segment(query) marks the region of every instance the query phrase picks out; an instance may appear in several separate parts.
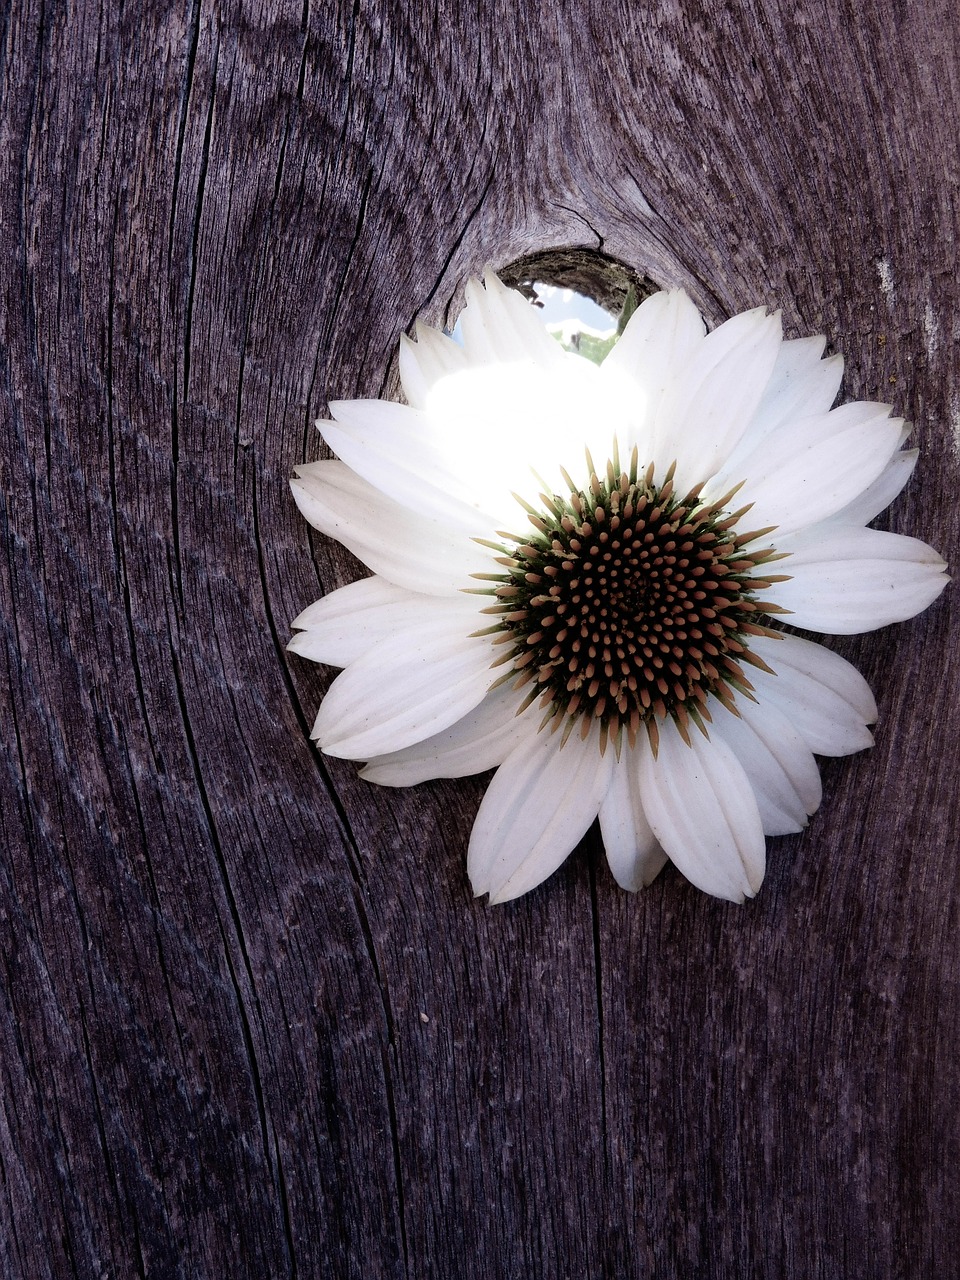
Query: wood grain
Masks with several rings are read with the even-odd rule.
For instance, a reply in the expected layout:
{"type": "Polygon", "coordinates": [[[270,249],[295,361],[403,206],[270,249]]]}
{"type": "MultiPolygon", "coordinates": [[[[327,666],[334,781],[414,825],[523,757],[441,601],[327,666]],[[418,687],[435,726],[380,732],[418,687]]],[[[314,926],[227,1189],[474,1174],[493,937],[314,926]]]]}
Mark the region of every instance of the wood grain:
{"type": "Polygon", "coordinates": [[[915,422],[922,463],[888,526],[923,537],[958,561],[960,17],[949,0],[673,0],[522,4],[357,0],[103,4],[17,0],[0,15],[3,57],[0,127],[0,603],[7,677],[0,762],[0,1269],[9,1277],[505,1277],[922,1277],[955,1275],[960,1239],[957,731],[960,691],[955,592],[916,621],[836,646],[865,670],[882,709],[874,751],[824,765],[825,804],[803,837],[772,841],[764,891],[742,910],[703,897],[670,870],[638,898],[615,888],[594,834],[548,884],[500,910],[471,900],[463,856],[483,779],[382,792],[311,749],[308,726],[330,674],[285,654],[290,618],[358,570],[343,550],[306,530],[286,490],[292,466],[320,452],[312,424],[329,398],[379,394],[394,383],[397,336],[415,320],[451,317],[468,275],[556,245],[599,247],[661,284],[684,284],[713,321],[757,303],[781,306],[789,335],[824,331],[847,358],[846,396],[887,399],[915,422]]]}

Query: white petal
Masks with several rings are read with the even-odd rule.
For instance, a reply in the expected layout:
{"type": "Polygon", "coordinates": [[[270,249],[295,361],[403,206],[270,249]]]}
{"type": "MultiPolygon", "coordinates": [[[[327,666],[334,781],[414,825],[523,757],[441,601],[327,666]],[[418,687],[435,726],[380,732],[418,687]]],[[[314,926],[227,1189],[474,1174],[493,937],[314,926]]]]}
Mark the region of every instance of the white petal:
{"type": "Polygon", "coordinates": [[[312,733],[325,753],[339,757],[366,760],[401,749],[439,733],[466,714],[481,701],[493,679],[489,665],[493,655],[488,640],[481,638],[468,639],[461,619],[455,617],[423,621],[374,646],[335,679],[322,704],[312,733]]]}
{"type": "Polygon", "coordinates": [[[378,643],[396,636],[406,627],[432,619],[441,623],[458,615],[465,635],[480,628],[484,621],[479,613],[478,597],[464,596],[439,597],[409,592],[375,575],[347,585],[316,602],[300,614],[292,626],[303,630],[287,646],[289,650],[316,662],[344,667],[360,658],[378,643]]]}
{"type": "Polygon", "coordinates": [[[447,729],[411,747],[372,759],[361,772],[361,776],[370,782],[388,786],[411,786],[433,778],[466,776],[482,772],[500,764],[513,748],[529,731],[524,719],[516,714],[521,696],[507,683],[492,691],[470,712],[447,729]]]}
{"type": "Polygon", "coordinates": [[[494,512],[499,527],[519,531],[527,526],[527,517],[512,494],[517,492],[533,505],[539,505],[538,494],[544,484],[561,486],[560,465],[588,480],[584,465],[584,446],[599,447],[598,467],[608,457],[617,420],[616,406],[606,396],[599,369],[583,358],[561,352],[564,362],[549,371],[530,362],[514,362],[466,370],[438,381],[428,396],[427,411],[458,474],[469,477],[470,491],[484,510],[494,512]]]}
{"type": "Polygon", "coordinates": [[[546,730],[529,736],[504,760],[486,793],[473,828],[468,854],[468,870],[475,894],[489,893],[491,902],[504,902],[529,891],[553,873],[582,838],[596,816],[608,786],[615,754],[611,748],[601,757],[596,730],[583,742],[576,731],[561,749],[561,734],[546,730]]]}
{"type": "Polygon", "coordinates": [[[818,808],[822,798],[822,788],[819,770],[811,750],[800,733],[777,706],[766,700],[757,705],[742,697],[736,701],[741,714],[739,719],[714,699],[709,708],[713,719],[710,735],[719,734],[733,750],[743,767],[755,793],[765,834],[773,836],[800,831],[806,826],[808,816],[818,808]]]}
{"type": "Polygon", "coordinates": [[[779,706],[813,752],[826,756],[843,756],[872,746],[873,738],[867,726],[877,720],[877,708],[871,689],[859,671],[844,658],[821,645],[795,636],[782,634],[779,639],[757,638],[751,640],[750,648],[775,671],[776,676],[751,668],[750,677],[758,698],[779,706]]]}
{"type": "Polygon", "coordinates": [[[290,488],[304,518],[323,533],[340,541],[374,572],[407,589],[437,595],[470,589],[472,573],[491,571],[490,555],[468,538],[438,522],[412,512],[386,498],[344,464],[334,459],[300,466],[290,488]]]}
{"type": "Polygon", "coordinates": [[[623,333],[601,366],[603,379],[620,398],[623,408],[619,430],[624,458],[628,458],[634,445],[638,446],[641,464],[652,458],[652,429],[665,394],[675,381],[683,378],[705,336],[704,323],[695,305],[684,291],[680,289],[656,293],[641,304],[630,319],[623,333]]]}
{"type": "Polygon", "coordinates": [[[777,569],[792,576],[789,581],[777,583],[763,593],[765,598],[792,612],[791,625],[832,634],[860,633],[912,617],[930,604],[946,586],[945,563],[931,547],[916,539],[870,528],[819,527],[815,530],[777,540],[778,550],[790,553],[790,558],[777,564],[777,569]]]}
{"type": "Polygon", "coordinates": [[[765,867],[765,842],[755,795],[744,770],[729,747],[719,736],[707,741],[695,730],[688,747],[671,719],[661,722],[659,752],[655,759],[648,743],[642,750],[639,776],[642,805],[653,830],[667,855],[690,881],[706,892],[736,903],[755,895],[762,881],[765,867]]]}
{"type": "Polygon", "coordinates": [[[737,470],[739,460],[754,449],[767,435],[789,423],[829,412],[838,393],[843,373],[843,358],[837,355],[821,360],[825,340],[822,336],[784,341],[778,353],[770,379],[751,421],[725,469],[731,472],[737,470]]]}
{"type": "Polygon", "coordinates": [[[354,581],[336,589],[307,607],[290,624],[292,629],[303,630],[335,616],[349,617],[351,613],[410,598],[414,594],[376,575],[354,581]]]}
{"type": "Polygon", "coordinates": [[[504,497],[516,492],[535,504],[543,476],[548,486],[562,487],[559,466],[589,482],[583,462],[586,447],[600,468],[610,456],[614,433],[622,433],[630,408],[592,362],[567,352],[547,331],[540,312],[488,271],[483,289],[476,280],[466,286],[467,306],[459,319],[469,371],[436,381],[426,402],[432,416],[467,427],[457,437],[457,469],[469,475],[477,502],[516,528],[517,506],[512,499],[504,506],[504,497]]]}
{"type": "Polygon", "coordinates": [[[640,761],[637,749],[625,745],[621,758],[614,766],[610,786],[599,808],[599,822],[607,859],[612,873],[619,886],[633,893],[649,885],[668,861],[648,822],[640,799],[639,776],[640,761]]]}
{"type": "MultiPolygon", "coordinates": [[[[778,537],[829,517],[871,485],[883,471],[900,441],[902,420],[889,418],[889,406],[854,402],[819,417],[777,429],[763,440],[756,451],[743,461],[743,475],[748,478],[736,498],[737,505],[753,503],[749,518],[752,529],[777,525],[778,537]]],[[[707,497],[719,496],[716,480],[704,491],[707,497]]]]}
{"type": "Polygon", "coordinates": [[[416,329],[416,340],[412,341],[402,334],[400,341],[400,374],[404,393],[409,404],[416,408],[424,408],[431,389],[440,378],[462,371],[468,364],[462,347],[450,337],[418,322],[416,329]]]}
{"type": "Polygon", "coordinates": [[[436,420],[431,414],[400,404],[378,400],[332,401],[329,406],[334,421],[319,420],[317,426],[327,443],[339,458],[376,489],[414,513],[436,520],[467,536],[489,536],[498,519],[477,506],[468,468],[457,465],[456,426],[436,420]]]}
{"type": "Polygon", "coordinates": [[[903,489],[912,474],[920,451],[913,449],[895,453],[877,479],[855,499],[830,518],[830,524],[855,525],[867,524],[889,506],[903,489]]]}
{"type": "Polygon", "coordinates": [[[488,271],[484,278],[485,288],[476,280],[469,281],[465,289],[466,306],[459,320],[465,356],[468,362],[478,366],[529,359],[547,369],[561,366],[565,359],[562,347],[547,331],[538,311],[516,291],[505,287],[493,273],[488,271]]]}
{"type": "Polygon", "coordinates": [[[711,333],[700,343],[684,375],[676,380],[664,399],[653,430],[653,454],[660,469],[677,460],[676,483],[679,493],[711,477],[721,467],[742,436],[767,386],[781,342],[780,313],[768,317],[761,308],[733,317],[711,333]]]}

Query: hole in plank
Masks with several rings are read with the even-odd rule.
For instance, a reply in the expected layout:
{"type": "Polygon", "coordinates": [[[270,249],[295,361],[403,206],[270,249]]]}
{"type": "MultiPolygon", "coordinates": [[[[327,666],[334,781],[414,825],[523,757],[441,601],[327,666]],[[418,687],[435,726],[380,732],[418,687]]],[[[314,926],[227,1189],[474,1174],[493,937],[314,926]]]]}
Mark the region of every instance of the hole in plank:
{"type": "Polygon", "coordinates": [[[601,359],[608,348],[631,290],[635,306],[660,289],[660,285],[617,259],[594,249],[573,246],[555,248],[524,256],[499,270],[498,274],[505,284],[516,289],[542,308],[544,321],[566,348],[578,351],[590,358],[601,359]]]}

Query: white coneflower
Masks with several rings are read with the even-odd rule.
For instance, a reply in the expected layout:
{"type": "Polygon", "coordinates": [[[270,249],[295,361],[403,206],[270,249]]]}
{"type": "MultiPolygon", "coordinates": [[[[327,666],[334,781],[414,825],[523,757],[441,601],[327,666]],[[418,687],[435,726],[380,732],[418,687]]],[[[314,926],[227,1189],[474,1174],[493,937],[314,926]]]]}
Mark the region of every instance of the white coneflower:
{"type": "Polygon", "coordinates": [[[799,831],[822,798],[815,754],[844,755],[870,745],[876,706],[866,682],[848,662],[821,646],[769,625],[771,616],[812,631],[853,634],[911,617],[935,599],[947,581],[942,559],[922,541],[864,527],[895,497],[911,473],[916,453],[900,450],[907,432],[885,404],[855,403],[831,410],[843,373],[840,357],[822,360],[823,338],[782,341],[779,317],[758,309],[733,318],[710,334],[683,291],[661,292],[643,302],[601,367],[563,351],[547,334],[533,308],[491,276],[468,285],[461,344],[425,326],[400,348],[406,405],[377,401],[334,402],[320,432],[339,459],[300,466],[292,490],[311,524],[344,543],[375,575],[333,592],[296,618],[292,651],[343,668],[320,708],[313,735],[330,755],[368,761],[363,777],[393,787],[498,768],[482,803],[471,838],[468,867],[474,890],[502,902],[532,889],[560,865],[597,816],[613,875],[628,890],[648,884],[669,857],[696,886],[736,902],[757,892],[765,870],[765,835],[799,831]]]}

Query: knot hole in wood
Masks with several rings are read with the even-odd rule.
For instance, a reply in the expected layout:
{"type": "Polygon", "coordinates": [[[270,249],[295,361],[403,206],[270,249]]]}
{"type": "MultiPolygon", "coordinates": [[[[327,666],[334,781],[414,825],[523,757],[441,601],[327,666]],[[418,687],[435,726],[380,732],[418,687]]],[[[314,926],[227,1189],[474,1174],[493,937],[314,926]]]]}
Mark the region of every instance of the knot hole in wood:
{"type": "Polygon", "coordinates": [[[599,250],[577,246],[551,248],[526,255],[499,269],[498,273],[503,283],[518,290],[531,300],[535,297],[534,284],[551,285],[571,290],[589,298],[613,317],[620,316],[631,284],[635,291],[638,303],[658,291],[662,286],[623,262],[599,250]]]}

